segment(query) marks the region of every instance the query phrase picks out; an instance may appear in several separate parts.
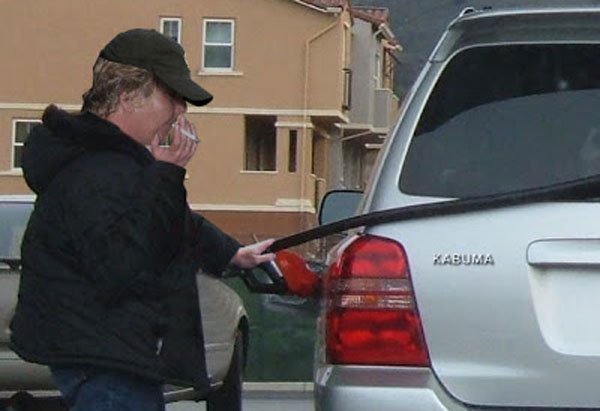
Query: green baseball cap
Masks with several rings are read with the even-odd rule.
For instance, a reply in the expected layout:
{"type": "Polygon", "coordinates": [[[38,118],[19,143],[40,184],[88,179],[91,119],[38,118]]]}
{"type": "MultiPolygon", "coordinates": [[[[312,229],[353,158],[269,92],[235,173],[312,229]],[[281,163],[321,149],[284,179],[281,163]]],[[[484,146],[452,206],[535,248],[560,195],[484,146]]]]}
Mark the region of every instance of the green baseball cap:
{"type": "Polygon", "coordinates": [[[185,100],[196,106],[202,106],[207,104],[214,98],[211,94],[192,80],[190,76],[190,71],[185,60],[183,48],[176,42],[155,30],[135,28],[121,33],[114,37],[100,52],[99,56],[107,60],[141,68],[149,71],[174,91],[181,95],[185,100]]]}

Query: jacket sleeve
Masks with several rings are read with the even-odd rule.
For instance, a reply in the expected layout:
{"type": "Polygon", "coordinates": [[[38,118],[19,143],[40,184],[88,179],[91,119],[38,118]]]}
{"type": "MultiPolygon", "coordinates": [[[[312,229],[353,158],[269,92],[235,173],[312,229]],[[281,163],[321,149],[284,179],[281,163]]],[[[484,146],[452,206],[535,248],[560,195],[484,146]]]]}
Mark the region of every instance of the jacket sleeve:
{"type": "Polygon", "coordinates": [[[195,255],[199,258],[200,268],[205,272],[218,276],[222,275],[227,266],[241,245],[234,239],[222,231],[201,215],[192,212],[192,217],[195,229],[194,240],[195,238],[195,255]]]}
{"type": "Polygon", "coordinates": [[[94,282],[100,298],[107,302],[118,302],[124,294],[137,294],[144,298],[157,298],[160,292],[159,281],[181,244],[185,214],[187,209],[186,194],[183,184],[185,170],[170,163],[156,161],[144,167],[118,155],[104,155],[90,160],[91,164],[81,170],[70,190],[74,200],[67,202],[71,206],[69,223],[83,274],[94,282]]]}

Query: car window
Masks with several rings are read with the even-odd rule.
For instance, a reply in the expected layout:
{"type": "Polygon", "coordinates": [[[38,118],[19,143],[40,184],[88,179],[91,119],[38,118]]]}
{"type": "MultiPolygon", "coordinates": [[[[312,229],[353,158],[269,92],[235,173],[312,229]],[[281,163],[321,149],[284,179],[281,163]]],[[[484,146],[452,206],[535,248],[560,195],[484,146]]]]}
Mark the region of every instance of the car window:
{"type": "Polygon", "coordinates": [[[400,187],[403,192],[417,195],[459,198],[495,194],[538,187],[594,175],[600,173],[600,118],[598,111],[600,104],[600,45],[578,44],[541,45],[488,46],[469,49],[457,54],[448,64],[438,81],[425,107],[410,145],[400,181],[400,187]]]}
{"type": "Polygon", "coordinates": [[[20,247],[23,236],[32,208],[32,204],[26,203],[18,203],[0,203],[0,258],[5,259],[20,259],[20,247]]]}

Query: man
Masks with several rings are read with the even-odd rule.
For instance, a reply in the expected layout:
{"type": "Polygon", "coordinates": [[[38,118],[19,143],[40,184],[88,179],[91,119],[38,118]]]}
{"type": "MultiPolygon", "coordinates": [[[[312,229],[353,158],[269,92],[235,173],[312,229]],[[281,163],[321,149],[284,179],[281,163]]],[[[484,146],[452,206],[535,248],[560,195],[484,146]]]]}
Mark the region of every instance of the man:
{"type": "Polygon", "coordinates": [[[47,365],[70,408],[79,411],[164,410],[161,386],[164,381],[190,385],[204,391],[208,387],[195,276],[197,269],[218,275],[230,264],[247,269],[274,258],[274,254],[262,254],[273,241],[244,247],[188,208],[184,184],[185,168],[198,146],[193,125],[183,117],[187,102],[199,106],[209,103],[213,96],[191,80],[182,47],[154,30],[135,29],[119,34],[103,48],[94,66],[92,87],[84,94],[82,113],[71,115],[51,105],[43,115],[43,124],[32,131],[23,154],[24,177],[38,198],[22,243],[22,274],[18,303],[12,325],[11,346],[23,359],[47,365]]]}

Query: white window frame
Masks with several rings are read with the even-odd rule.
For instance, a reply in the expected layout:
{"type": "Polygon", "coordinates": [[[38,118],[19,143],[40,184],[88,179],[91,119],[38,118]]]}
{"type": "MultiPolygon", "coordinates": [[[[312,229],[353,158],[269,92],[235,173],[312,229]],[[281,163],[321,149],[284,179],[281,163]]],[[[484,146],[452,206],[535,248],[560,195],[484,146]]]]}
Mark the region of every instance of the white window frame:
{"type": "Polygon", "coordinates": [[[13,119],[12,122],[11,157],[11,171],[19,171],[23,169],[15,165],[16,152],[15,147],[23,147],[25,143],[17,142],[17,123],[29,123],[40,124],[42,120],[36,119],[19,118],[17,119],[13,119]]]}
{"type": "Polygon", "coordinates": [[[202,54],[202,70],[208,72],[233,72],[235,64],[235,21],[232,19],[203,19],[203,31],[202,54]],[[229,46],[231,51],[231,67],[206,67],[206,46],[229,46]],[[231,43],[209,43],[206,41],[207,35],[207,27],[209,23],[229,23],[231,27],[231,43]]]}
{"type": "Polygon", "coordinates": [[[182,40],[181,38],[182,34],[182,20],[181,18],[171,17],[163,17],[165,18],[160,18],[160,32],[164,35],[166,35],[164,31],[164,27],[165,23],[170,22],[177,22],[178,24],[177,41],[180,45],[182,40]]]}

